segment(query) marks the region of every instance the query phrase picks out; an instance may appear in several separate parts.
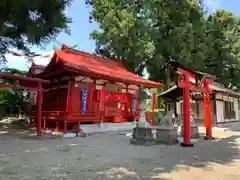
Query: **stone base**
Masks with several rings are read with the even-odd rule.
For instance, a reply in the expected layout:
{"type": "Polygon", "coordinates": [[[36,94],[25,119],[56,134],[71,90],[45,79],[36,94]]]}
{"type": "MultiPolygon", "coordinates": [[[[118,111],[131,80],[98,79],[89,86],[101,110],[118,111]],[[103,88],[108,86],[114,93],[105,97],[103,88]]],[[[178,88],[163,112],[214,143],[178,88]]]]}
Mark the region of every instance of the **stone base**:
{"type": "Polygon", "coordinates": [[[130,142],[131,144],[140,145],[152,145],[154,141],[152,132],[152,128],[135,127],[133,130],[132,140],[131,138],[130,142]]]}
{"type": "Polygon", "coordinates": [[[210,137],[206,136],[205,135],[204,140],[215,140],[215,138],[214,137],[210,137]]]}
{"type": "Polygon", "coordinates": [[[170,130],[164,129],[158,129],[157,127],[156,132],[156,141],[160,143],[169,144],[174,144],[179,143],[178,138],[178,133],[176,128],[175,130],[175,128],[171,130],[169,129],[170,130]]]}
{"type": "MultiPolygon", "coordinates": [[[[200,138],[199,127],[197,126],[191,126],[190,133],[191,131],[191,138],[197,139],[200,138]]],[[[181,137],[185,136],[183,135],[184,133],[184,128],[185,127],[181,126],[181,137]]]]}
{"type": "Polygon", "coordinates": [[[194,145],[190,143],[188,144],[186,144],[182,142],[182,143],[179,144],[183,147],[194,147],[194,145]]]}

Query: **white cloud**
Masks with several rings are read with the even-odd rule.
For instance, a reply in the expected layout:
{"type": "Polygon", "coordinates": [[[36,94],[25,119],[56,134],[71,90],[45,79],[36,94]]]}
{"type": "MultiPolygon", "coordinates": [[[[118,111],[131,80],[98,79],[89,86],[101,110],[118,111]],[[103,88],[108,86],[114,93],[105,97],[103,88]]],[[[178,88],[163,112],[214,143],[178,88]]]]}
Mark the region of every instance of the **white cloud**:
{"type": "Polygon", "coordinates": [[[39,53],[41,55],[34,57],[36,58],[33,58],[34,63],[38,65],[44,65],[44,66],[48,65],[48,64],[50,61],[53,55],[54,51],[49,52],[39,53]]]}
{"type": "MultiPolygon", "coordinates": [[[[28,70],[28,69],[31,65],[31,63],[27,61],[27,59],[23,56],[15,56],[11,54],[6,54],[8,55],[5,55],[7,62],[6,66],[10,68],[14,68],[22,70],[28,70]]],[[[52,57],[54,52],[53,51],[51,52],[37,53],[40,55],[33,58],[33,62],[38,65],[42,65],[47,66],[50,61],[52,57]]]]}
{"type": "Polygon", "coordinates": [[[25,57],[23,56],[15,56],[11,54],[6,54],[5,56],[7,61],[6,66],[10,68],[14,68],[22,70],[26,70],[28,69],[27,65],[27,61],[25,57]]]}

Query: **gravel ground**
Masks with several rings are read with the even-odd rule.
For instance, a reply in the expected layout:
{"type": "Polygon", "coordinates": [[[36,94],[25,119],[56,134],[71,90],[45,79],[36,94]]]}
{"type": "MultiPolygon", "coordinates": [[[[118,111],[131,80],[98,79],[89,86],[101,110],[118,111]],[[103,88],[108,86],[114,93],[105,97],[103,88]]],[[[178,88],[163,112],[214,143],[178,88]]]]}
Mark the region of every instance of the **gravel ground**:
{"type": "Polygon", "coordinates": [[[74,138],[53,138],[49,136],[40,138],[27,136],[23,134],[28,132],[18,132],[18,134],[10,134],[0,135],[0,180],[45,180],[49,179],[68,180],[96,180],[115,179],[133,180],[137,179],[146,180],[150,179],[169,180],[200,180],[204,179],[215,180],[235,180],[240,179],[240,134],[238,133],[228,138],[215,141],[206,141],[202,140],[198,141],[194,148],[184,148],[177,145],[169,146],[161,145],[157,145],[145,147],[141,146],[134,146],[129,143],[130,139],[124,135],[113,133],[109,133],[97,134],[83,138],[78,137],[74,138]]]}

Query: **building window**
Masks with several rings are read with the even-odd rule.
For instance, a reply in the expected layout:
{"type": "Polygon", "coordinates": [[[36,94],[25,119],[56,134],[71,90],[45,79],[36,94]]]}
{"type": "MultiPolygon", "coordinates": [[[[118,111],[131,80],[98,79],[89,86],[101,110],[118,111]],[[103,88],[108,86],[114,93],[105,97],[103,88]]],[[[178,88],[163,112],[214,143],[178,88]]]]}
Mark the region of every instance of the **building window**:
{"type": "Polygon", "coordinates": [[[227,119],[235,119],[236,113],[235,115],[234,104],[233,102],[225,101],[224,102],[224,118],[227,119]]]}

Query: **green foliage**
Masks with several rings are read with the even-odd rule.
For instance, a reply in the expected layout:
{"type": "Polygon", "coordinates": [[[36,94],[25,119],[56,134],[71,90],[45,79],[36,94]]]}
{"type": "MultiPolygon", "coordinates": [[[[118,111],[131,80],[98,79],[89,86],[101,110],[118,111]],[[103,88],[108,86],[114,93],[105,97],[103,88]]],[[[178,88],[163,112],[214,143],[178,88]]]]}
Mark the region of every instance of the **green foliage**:
{"type": "Polygon", "coordinates": [[[176,60],[190,68],[208,73],[217,76],[219,82],[231,88],[240,87],[240,80],[238,80],[240,64],[239,63],[239,47],[240,43],[239,38],[239,19],[235,17],[232,13],[219,10],[215,13],[208,16],[205,12],[204,2],[199,0],[179,0],[175,1],[163,0],[153,0],[149,1],[139,0],[87,0],[87,2],[92,8],[92,12],[90,16],[90,21],[95,20],[99,25],[101,30],[92,32],[91,36],[96,42],[96,53],[109,58],[122,60],[126,67],[131,71],[142,75],[143,69],[146,67],[149,73],[149,78],[156,81],[164,81],[167,85],[171,84],[172,75],[168,71],[167,64],[170,59],[176,60]]]}
{"type": "Polygon", "coordinates": [[[240,23],[239,18],[235,17],[233,13],[222,10],[218,10],[213,14],[209,16],[206,22],[207,31],[206,34],[206,42],[208,50],[206,53],[206,57],[204,70],[210,74],[216,75],[218,77],[218,81],[222,83],[226,86],[231,88],[240,87],[239,74],[240,76],[239,52],[240,44],[239,33],[240,23]]]}
{"type": "Polygon", "coordinates": [[[57,35],[62,31],[69,33],[68,23],[72,22],[64,13],[65,8],[71,4],[71,0],[50,0],[46,1],[36,0],[18,0],[20,1],[12,0],[1,0],[0,3],[0,60],[5,60],[5,53],[13,53],[17,55],[23,54],[29,57],[35,55],[29,50],[28,45],[35,44],[39,45],[43,42],[46,42],[57,35]]]}
{"type": "Polygon", "coordinates": [[[100,24],[101,32],[94,31],[91,35],[94,40],[96,40],[97,47],[96,51],[101,55],[122,60],[128,69],[141,75],[144,68],[147,67],[150,74],[150,79],[157,80],[165,80],[164,76],[166,75],[166,63],[170,58],[177,59],[186,64],[190,64],[198,65],[190,60],[194,56],[202,56],[200,51],[202,47],[200,48],[197,43],[197,42],[202,40],[198,38],[193,42],[193,36],[198,37],[198,35],[202,33],[203,23],[202,12],[200,8],[197,8],[197,5],[187,0],[182,0],[177,3],[174,1],[163,0],[147,1],[142,1],[106,0],[94,0],[91,3],[93,9],[92,16],[96,22],[100,24]],[[199,51],[196,53],[196,47],[199,51]]]}
{"type": "MultiPolygon", "coordinates": [[[[164,110],[164,106],[163,99],[157,98],[156,105],[156,110],[154,111],[159,112],[163,112],[164,110]]],[[[148,94],[152,95],[153,92],[156,93],[156,97],[160,97],[158,96],[162,93],[162,89],[156,88],[151,88],[153,89],[149,89],[147,90],[148,94]]],[[[152,98],[148,100],[147,103],[147,111],[152,111],[152,98]]]]}
{"type": "MultiPolygon", "coordinates": [[[[4,110],[8,108],[17,108],[21,110],[25,109],[24,108],[24,106],[29,105],[29,100],[27,91],[17,89],[7,88],[0,88],[0,105],[2,108],[4,110]]],[[[28,72],[17,70],[18,69],[7,68],[5,69],[1,69],[1,72],[15,74],[24,75],[28,72]]],[[[12,79],[2,79],[0,83],[3,84],[14,84],[16,80],[12,79]]]]}

